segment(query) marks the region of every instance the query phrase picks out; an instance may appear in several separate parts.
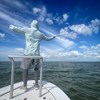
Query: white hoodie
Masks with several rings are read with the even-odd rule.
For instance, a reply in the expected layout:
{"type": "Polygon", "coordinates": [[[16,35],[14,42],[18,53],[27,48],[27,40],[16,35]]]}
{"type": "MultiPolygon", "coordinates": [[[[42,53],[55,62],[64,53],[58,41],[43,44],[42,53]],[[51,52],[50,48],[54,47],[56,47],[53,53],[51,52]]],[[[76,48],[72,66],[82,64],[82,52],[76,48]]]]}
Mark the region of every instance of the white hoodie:
{"type": "Polygon", "coordinates": [[[42,40],[43,39],[49,41],[47,40],[51,40],[56,37],[52,36],[54,37],[48,37],[44,35],[44,34],[39,31],[38,26],[38,21],[34,20],[33,20],[31,24],[31,28],[25,27],[24,28],[13,26],[15,25],[10,25],[10,29],[11,29],[16,32],[19,33],[25,33],[26,43],[26,47],[24,53],[24,55],[30,55],[28,56],[38,55],[36,56],[40,55],[40,40],[42,40]]]}

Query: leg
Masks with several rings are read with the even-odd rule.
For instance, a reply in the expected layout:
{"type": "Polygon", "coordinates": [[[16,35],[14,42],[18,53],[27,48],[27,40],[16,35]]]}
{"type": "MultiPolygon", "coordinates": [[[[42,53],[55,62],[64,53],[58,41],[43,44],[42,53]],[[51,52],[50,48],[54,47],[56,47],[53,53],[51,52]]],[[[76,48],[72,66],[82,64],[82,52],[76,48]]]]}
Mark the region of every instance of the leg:
{"type": "Polygon", "coordinates": [[[23,76],[22,74],[23,78],[23,87],[22,85],[21,89],[27,89],[27,85],[28,75],[28,70],[31,65],[31,59],[27,58],[24,58],[22,62],[20,67],[21,67],[23,71],[23,76]]]}
{"type": "Polygon", "coordinates": [[[39,74],[40,72],[38,68],[36,71],[35,69],[35,84],[38,84],[39,76],[39,74]]]}
{"type": "Polygon", "coordinates": [[[26,90],[27,89],[27,85],[28,73],[28,69],[23,69],[23,86],[20,88],[26,90]]]}
{"type": "Polygon", "coordinates": [[[28,69],[23,69],[23,86],[26,87],[27,87],[27,83],[28,75],[28,69]]]}
{"type": "Polygon", "coordinates": [[[34,68],[35,74],[34,72],[35,76],[35,87],[38,88],[39,88],[38,82],[39,78],[40,71],[39,68],[40,67],[39,64],[40,66],[39,59],[35,59],[33,62],[34,68]]]}

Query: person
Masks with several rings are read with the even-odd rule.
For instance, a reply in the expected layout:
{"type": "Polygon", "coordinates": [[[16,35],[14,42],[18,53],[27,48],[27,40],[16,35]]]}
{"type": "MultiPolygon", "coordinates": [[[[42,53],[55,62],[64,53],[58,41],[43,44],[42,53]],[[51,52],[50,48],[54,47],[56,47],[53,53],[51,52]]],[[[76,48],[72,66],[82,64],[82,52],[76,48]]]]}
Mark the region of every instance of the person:
{"type": "MultiPolygon", "coordinates": [[[[48,37],[41,32],[40,33],[39,28],[38,22],[37,20],[33,20],[31,24],[31,25],[30,29],[29,27],[17,27],[13,25],[10,25],[9,28],[15,32],[20,33],[25,33],[26,42],[26,46],[24,51],[24,55],[27,56],[40,56],[40,41],[43,40],[47,40],[47,41],[51,40],[55,38],[55,36],[48,37]]],[[[27,88],[28,71],[28,70],[32,64],[34,66],[35,76],[35,88],[39,88],[38,82],[39,78],[39,73],[40,75],[39,68],[39,63],[40,65],[39,59],[25,58],[23,58],[21,65],[22,70],[23,68],[23,86],[21,88],[26,90],[27,88]]]]}

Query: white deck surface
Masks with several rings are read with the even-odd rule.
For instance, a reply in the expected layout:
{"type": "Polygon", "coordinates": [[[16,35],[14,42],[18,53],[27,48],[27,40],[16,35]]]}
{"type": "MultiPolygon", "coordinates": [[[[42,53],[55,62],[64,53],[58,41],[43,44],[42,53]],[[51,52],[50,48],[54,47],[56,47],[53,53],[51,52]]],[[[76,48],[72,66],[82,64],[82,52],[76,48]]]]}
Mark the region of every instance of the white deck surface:
{"type": "Polygon", "coordinates": [[[55,85],[49,82],[47,82],[43,81],[42,93],[42,97],[39,97],[39,90],[35,90],[34,87],[34,80],[30,80],[29,82],[28,80],[28,87],[27,91],[22,90],[21,91],[20,86],[22,86],[23,83],[21,82],[14,84],[14,94],[12,99],[9,99],[10,93],[9,95],[10,87],[11,86],[7,86],[5,87],[0,89],[0,100],[70,100],[66,94],[59,88],[55,85]]]}

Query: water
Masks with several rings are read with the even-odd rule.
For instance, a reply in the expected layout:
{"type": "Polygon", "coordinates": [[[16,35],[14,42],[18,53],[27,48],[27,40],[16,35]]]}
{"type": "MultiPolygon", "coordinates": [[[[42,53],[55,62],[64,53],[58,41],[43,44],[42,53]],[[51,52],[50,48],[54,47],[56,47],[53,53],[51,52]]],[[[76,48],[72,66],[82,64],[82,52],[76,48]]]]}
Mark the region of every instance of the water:
{"type": "MultiPolygon", "coordinates": [[[[43,79],[48,81],[52,82],[62,89],[71,99],[72,100],[100,100],[100,62],[44,62],[43,67],[43,79]]],[[[10,62],[0,62],[0,88],[6,86],[10,84],[10,62]]],[[[23,81],[22,80],[22,73],[20,68],[19,67],[20,63],[16,63],[15,76],[15,82],[23,81]]],[[[29,79],[33,79],[34,76],[32,70],[30,70],[29,73],[29,79]]]]}

